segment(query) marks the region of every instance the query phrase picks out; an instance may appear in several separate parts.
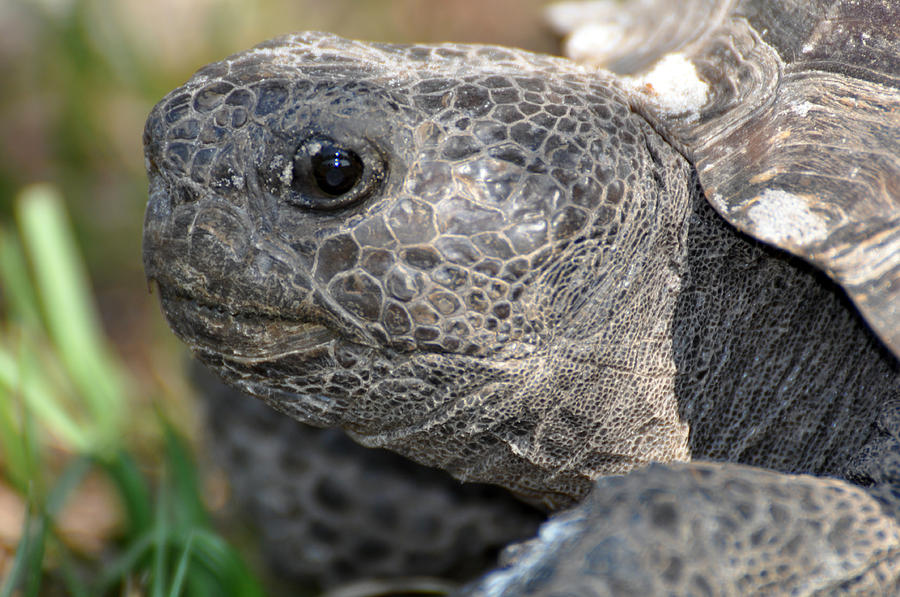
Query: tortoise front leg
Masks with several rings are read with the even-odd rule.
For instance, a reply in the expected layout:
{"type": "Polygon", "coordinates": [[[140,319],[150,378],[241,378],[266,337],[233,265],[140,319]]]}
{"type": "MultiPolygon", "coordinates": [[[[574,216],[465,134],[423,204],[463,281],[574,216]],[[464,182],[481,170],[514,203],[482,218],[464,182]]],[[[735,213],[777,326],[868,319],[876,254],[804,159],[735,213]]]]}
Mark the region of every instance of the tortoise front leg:
{"type": "Polygon", "coordinates": [[[509,566],[494,572],[467,590],[466,595],[714,595],[787,594],[795,595],[896,594],[900,591],[900,527],[885,505],[865,489],[837,479],[784,474],[738,464],[697,462],[688,464],[654,465],[626,476],[601,478],[585,501],[545,522],[536,538],[508,551],[509,566]]]}

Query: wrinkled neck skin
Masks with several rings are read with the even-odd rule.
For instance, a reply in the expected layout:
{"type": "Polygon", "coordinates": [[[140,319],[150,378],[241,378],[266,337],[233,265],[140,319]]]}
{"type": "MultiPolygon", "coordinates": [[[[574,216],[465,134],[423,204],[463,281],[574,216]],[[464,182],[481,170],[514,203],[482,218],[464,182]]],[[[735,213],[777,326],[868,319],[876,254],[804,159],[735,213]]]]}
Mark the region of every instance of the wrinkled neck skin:
{"type": "Polygon", "coordinates": [[[681,416],[691,427],[690,446],[693,458],[745,463],[787,472],[844,477],[850,463],[874,432],[873,425],[883,406],[900,390],[900,365],[874,336],[840,288],[809,264],[737,233],[699,195],[689,219],[685,277],[679,295],[672,331],[676,370],[675,389],[681,416]]]}
{"type": "MultiPolygon", "coordinates": [[[[481,372],[485,383],[444,404],[420,424],[373,434],[357,433],[363,444],[388,447],[450,471],[460,479],[499,482],[529,500],[555,509],[581,497],[598,475],[623,473],[652,461],[690,460],[689,426],[681,415],[675,389],[677,370],[671,334],[686,257],[686,238],[692,198],[689,165],[641,123],[641,133],[646,136],[641,155],[657,171],[626,192],[620,204],[599,208],[592,232],[557,246],[547,262],[529,276],[522,300],[527,318],[541,323],[542,333],[537,344],[509,356],[499,353],[462,366],[481,372]],[[433,450],[433,445],[446,445],[445,450],[433,450]]],[[[433,361],[431,371],[460,368],[453,358],[433,361]]],[[[411,359],[418,364],[438,358],[433,355],[411,359]]]]}
{"type": "Polygon", "coordinates": [[[596,476],[625,473],[649,462],[713,458],[790,470],[837,472],[865,439],[875,406],[897,377],[851,311],[822,277],[732,231],[703,201],[690,165],[637,114],[615,81],[562,60],[507,49],[473,46],[398,46],[359,43],[316,33],[287,36],[205,68],[153,109],[144,132],[150,188],[144,231],[144,263],[148,278],[157,284],[168,323],[197,356],[229,382],[295,418],[318,426],[341,426],[366,445],[387,447],[465,479],[502,484],[531,501],[556,509],[584,496],[596,476]],[[310,177],[307,151],[323,138],[358,155],[364,166],[359,182],[343,196],[324,196],[310,177]]]}
{"type": "Polygon", "coordinates": [[[487,375],[499,381],[479,389],[418,429],[406,428],[401,432],[358,436],[363,443],[412,453],[420,443],[438,441],[454,447],[448,460],[425,454],[422,462],[446,468],[462,479],[496,482],[497,478],[524,498],[555,510],[581,498],[598,476],[627,473],[648,463],[698,459],[745,463],[786,472],[840,476],[873,433],[872,422],[888,398],[900,389],[897,362],[872,335],[843,293],[828,278],[805,263],[738,233],[709,207],[688,165],[681,163],[669,171],[672,186],[662,191],[652,221],[634,228],[658,233],[618,237],[621,242],[573,244],[561,253],[557,264],[538,275],[528,300],[548,315],[547,327],[558,330],[530,357],[507,361],[487,375]],[[561,290],[552,280],[557,278],[569,281],[561,290]]]}

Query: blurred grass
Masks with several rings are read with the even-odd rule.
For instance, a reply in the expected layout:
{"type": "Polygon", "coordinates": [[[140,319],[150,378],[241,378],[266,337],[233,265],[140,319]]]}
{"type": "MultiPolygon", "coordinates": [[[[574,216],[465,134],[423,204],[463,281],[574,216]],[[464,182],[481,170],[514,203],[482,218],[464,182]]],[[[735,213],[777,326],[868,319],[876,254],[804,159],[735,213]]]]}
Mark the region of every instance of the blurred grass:
{"type": "Polygon", "coordinates": [[[195,466],[200,421],[184,374],[185,352],[165,325],[142,277],[140,242],[146,187],[141,143],[142,123],[153,104],[202,65],[276,35],[302,29],[330,30],[345,36],[394,41],[482,41],[553,51],[556,43],[540,25],[539,0],[364,0],[0,0],[0,453],[0,595],[257,595],[261,588],[231,547],[213,531],[204,502],[203,477],[195,466]]]}
{"type": "Polygon", "coordinates": [[[135,389],[126,370],[106,343],[89,295],[79,252],[70,235],[60,193],[49,184],[25,188],[15,203],[18,228],[0,227],[0,246],[4,248],[0,278],[10,297],[0,341],[0,432],[3,438],[4,475],[25,502],[20,538],[0,589],[0,597],[45,595],[55,592],[66,595],[134,594],[125,590],[134,583],[140,595],[263,595],[260,585],[234,550],[213,531],[201,495],[202,484],[187,445],[162,415],[156,417],[164,456],[155,492],[129,450],[124,412],[135,389]],[[104,554],[90,561],[69,536],[62,512],[92,470],[101,475],[122,512],[112,524],[88,520],[88,532],[108,533],[100,538],[104,554]],[[51,452],[68,454],[59,462],[51,452]]]}

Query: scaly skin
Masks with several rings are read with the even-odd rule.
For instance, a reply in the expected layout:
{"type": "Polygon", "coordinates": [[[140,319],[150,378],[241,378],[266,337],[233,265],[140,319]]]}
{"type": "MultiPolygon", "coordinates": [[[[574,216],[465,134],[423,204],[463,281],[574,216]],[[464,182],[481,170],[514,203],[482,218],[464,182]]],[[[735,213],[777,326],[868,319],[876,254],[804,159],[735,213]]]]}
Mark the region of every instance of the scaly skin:
{"type": "Polygon", "coordinates": [[[157,105],[144,132],[152,189],[145,222],[144,257],[148,278],[157,282],[168,321],[198,356],[231,383],[296,418],[318,425],[344,427],[366,445],[385,446],[465,479],[499,483],[535,502],[558,508],[582,498],[598,476],[623,473],[650,463],[713,457],[786,471],[839,474],[868,438],[878,406],[898,381],[893,361],[879,349],[833,286],[801,264],[737,234],[711,212],[699,192],[691,166],[634,109],[616,82],[559,59],[491,47],[367,45],[319,33],[283,37],[204,69],[157,105]],[[357,153],[366,166],[360,182],[340,198],[325,197],[294,155],[310,139],[324,136],[357,153]]]}
{"type": "MultiPolygon", "coordinates": [[[[514,552],[512,572],[497,572],[465,591],[476,594],[607,594],[625,591],[683,594],[768,592],[808,594],[898,590],[900,542],[896,518],[900,441],[896,427],[898,363],[871,335],[839,289],[807,265],[736,232],[707,205],[694,168],[674,146],[685,147],[614,79],[565,61],[504,48],[367,44],[311,32],[280,38],[205,68],[159,103],[148,120],[144,138],[151,188],[143,237],[147,278],[157,283],[167,321],[198,357],[230,383],[295,418],[320,426],[340,426],[365,445],[387,447],[465,479],[497,483],[552,509],[582,503],[548,523],[531,546],[514,552]]],[[[742,20],[745,41],[757,39],[742,20]]]]}

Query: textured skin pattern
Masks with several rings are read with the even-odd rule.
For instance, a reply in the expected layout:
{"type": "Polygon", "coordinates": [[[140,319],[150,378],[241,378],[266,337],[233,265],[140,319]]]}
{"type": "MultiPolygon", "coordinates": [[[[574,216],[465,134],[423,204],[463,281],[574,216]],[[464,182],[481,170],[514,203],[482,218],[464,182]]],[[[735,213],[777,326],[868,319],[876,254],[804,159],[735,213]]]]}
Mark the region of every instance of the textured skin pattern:
{"type": "Polygon", "coordinates": [[[211,67],[163,102],[148,122],[147,142],[153,189],[146,222],[145,252],[148,277],[157,281],[171,325],[205,361],[242,389],[259,395],[290,415],[320,425],[342,425],[368,444],[389,447],[467,479],[499,482],[536,501],[561,506],[583,495],[596,474],[623,472],[643,462],[689,457],[688,431],[672,391],[675,368],[666,322],[672,320],[677,294],[686,212],[690,201],[689,168],[628,105],[615,86],[561,60],[494,48],[368,46],[317,33],[289,37],[211,67]],[[281,179],[300,140],[319,131],[381,159],[390,170],[372,197],[342,211],[314,211],[290,204],[303,202],[281,179]],[[553,403],[542,397],[550,387],[564,389],[565,401],[553,403]],[[429,64],[428,71],[409,70],[409,60],[429,64]]]}
{"type": "MultiPolygon", "coordinates": [[[[655,461],[714,459],[797,473],[862,478],[868,466],[882,471],[885,411],[898,388],[898,363],[870,334],[839,289],[808,266],[735,231],[711,209],[676,139],[612,78],[564,61],[513,50],[478,46],[403,46],[360,43],[315,32],[282,37],[208,67],[161,101],[149,117],[144,137],[151,185],[145,225],[144,258],[148,278],[157,283],[168,322],[198,357],[231,383],[294,417],[321,426],[341,426],[366,445],[387,447],[465,479],[499,483],[534,502],[558,509],[585,497],[597,477],[633,471],[655,461]],[[365,167],[357,185],[340,197],[325,197],[308,174],[306,149],[323,136],[359,155],[365,167]]],[[[731,465],[655,468],[617,480],[602,480],[591,500],[618,499],[618,521],[634,513],[633,547],[660,540],[660,528],[641,524],[641,495],[691,495],[677,521],[709,518],[739,506],[723,488],[733,481],[749,492],[750,526],[730,525],[726,545],[739,554],[722,574],[702,577],[709,587],[778,586],[809,592],[846,583],[877,583],[894,568],[896,542],[889,483],[872,478],[874,499],[843,481],[781,475],[731,465]],[[784,529],[808,520],[813,530],[799,552],[784,529]],[[761,527],[772,531],[771,545],[754,557],[752,541],[761,527]],[[816,500],[815,518],[803,517],[808,498],[816,500]],[[750,491],[760,479],[778,485],[750,491]],[[817,553],[838,563],[819,566],[817,553]],[[782,504],[778,518],[765,508],[782,504]]],[[[576,512],[581,543],[567,545],[553,566],[577,565],[577,550],[604,540],[603,518],[576,512]]],[[[668,554],[689,554],[694,544],[713,552],[719,534],[680,523],[668,554]]],[[[622,573],[660,589],[666,570],[639,563],[622,573]]],[[[694,572],[670,580],[689,592],[694,572]]],[[[519,575],[535,572],[526,561],[519,575]]]]}
{"type": "Polygon", "coordinates": [[[315,429],[294,421],[224,385],[206,371],[196,371],[208,403],[209,432],[217,462],[228,472],[234,503],[259,532],[266,559],[282,577],[326,587],[362,578],[430,575],[459,580],[469,580],[496,563],[497,551],[508,543],[532,536],[545,516],[496,487],[459,483],[441,471],[425,468],[390,452],[362,448],[338,430],[315,429]]]}
{"type": "Polygon", "coordinates": [[[319,425],[341,425],[368,444],[388,447],[466,479],[500,483],[535,501],[558,507],[582,497],[598,475],[625,472],[650,461],[720,458],[790,471],[838,473],[867,438],[876,407],[897,374],[827,282],[780,255],[758,248],[715,218],[700,195],[688,164],[635,113],[613,83],[544,57],[493,48],[370,46],[316,33],[284,38],[211,66],[160,103],[147,122],[147,146],[152,185],[144,238],[147,275],[158,282],[169,322],[200,358],[241,389],[257,394],[291,416],[319,425]],[[386,173],[368,198],[342,210],[304,209],[304,196],[285,184],[283,171],[303,138],[323,132],[357,148],[386,173]],[[405,67],[416,59],[430,64],[425,72],[405,67]],[[847,430],[840,438],[829,433],[837,425],[847,430]]]}
{"type": "Polygon", "coordinates": [[[496,571],[461,593],[473,596],[506,595],[577,596],[584,597],[622,595],[897,595],[900,587],[900,527],[894,517],[885,517],[882,506],[862,489],[831,479],[776,474],[769,471],[735,465],[698,463],[689,465],[653,466],[628,476],[602,479],[582,504],[551,519],[541,529],[539,538],[518,547],[511,553],[509,569],[496,571]]]}
{"type": "Polygon", "coordinates": [[[757,465],[786,472],[840,475],[873,433],[872,423],[889,396],[899,387],[896,362],[866,331],[846,299],[825,277],[802,262],[737,234],[699,197],[689,220],[687,268],[672,327],[677,369],[675,388],[685,419],[691,422],[692,457],[757,465]]]}

